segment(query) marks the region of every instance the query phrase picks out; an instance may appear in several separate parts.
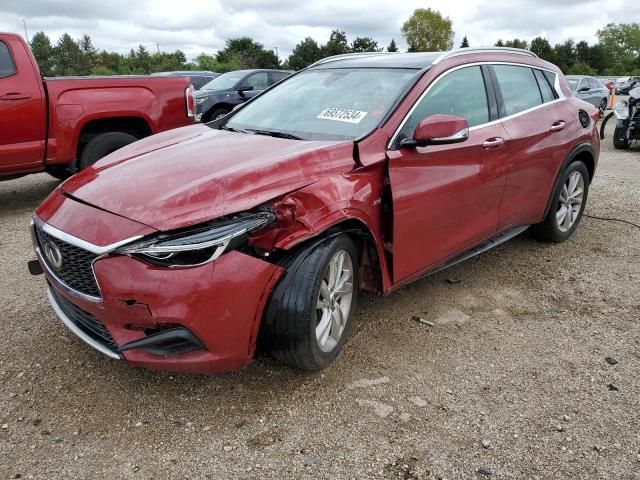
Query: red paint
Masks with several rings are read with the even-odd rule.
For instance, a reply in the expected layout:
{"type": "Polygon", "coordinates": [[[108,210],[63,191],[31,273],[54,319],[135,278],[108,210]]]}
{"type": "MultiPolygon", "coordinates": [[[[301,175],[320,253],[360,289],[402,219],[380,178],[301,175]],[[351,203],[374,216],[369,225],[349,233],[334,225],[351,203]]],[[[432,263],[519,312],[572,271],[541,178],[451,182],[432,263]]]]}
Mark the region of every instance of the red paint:
{"type": "Polygon", "coordinates": [[[416,128],[414,136],[414,140],[423,141],[430,141],[434,139],[449,137],[455,135],[468,127],[468,122],[464,119],[449,115],[435,114],[421,121],[416,128]]]}
{"type": "Polygon", "coordinates": [[[68,165],[77,158],[82,129],[93,120],[114,119],[113,131],[117,131],[117,121],[123,117],[136,118],[145,123],[152,134],[193,123],[193,118],[188,118],[185,90],[189,84],[189,79],[178,77],[112,77],[41,79],[37,64],[28,46],[19,35],[0,32],[0,40],[8,46],[16,68],[14,75],[0,79],[0,173],[0,177],[45,170],[48,165],[68,165]]]}
{"type": "MultiPolygon", "coordinates": [[[[101,246],[134,236],[181,228],[259,207],[269,208],[277,214],[274,224],[249,237],[249,245],[265,252],[284,252],[336,228],[358,228],[370,236],[373,253],[363,252],[367,287],[386,294],[508,227],[541,222],[558,173],[573,149],[586,142],[593,148],[596,163],[600,144],[594,122],[586,129],[578,123],[578,109],[593,113],[593,107],[574,98],[559,69],[543,61],[522,55],[489,53],[452,57],[431,68],[408,93],[384,125],[356,144],[345,141],[299,141],[221,131],[200,125],[173,130],[139,141],[114,153],[64,183],[36,212],[43,220],[68,233],[101,246]],[[415,102],[437,77],[455,66],[476,62],[513,62],[548,68],[558,73],[565,98],[528,113],[471,128],[468,139],[460,143],[390,150],[387,144],[415,102]],[[564,128],[550,128],[564,122],[564,128]]],[[[264,306],[282,271],[278,265],[232,250],[211,263],[196,267],[172,269],[148,265],[135,259],[114,254],[95,262],[95,273],[103,294],[102,304],[70,299],[102,320],[119,344],[142,337],[142,326],[181,325],[190,329],[207,346],[205,351],[163,358],[135,350],[126,353],[126,360],[137,366],[180,371],[224,371],[242,367],[251,359],[264,306]]],[[[420,123],[418,138],[446,137],[463,129],[467,122],[446,115],[420,123]]]]}

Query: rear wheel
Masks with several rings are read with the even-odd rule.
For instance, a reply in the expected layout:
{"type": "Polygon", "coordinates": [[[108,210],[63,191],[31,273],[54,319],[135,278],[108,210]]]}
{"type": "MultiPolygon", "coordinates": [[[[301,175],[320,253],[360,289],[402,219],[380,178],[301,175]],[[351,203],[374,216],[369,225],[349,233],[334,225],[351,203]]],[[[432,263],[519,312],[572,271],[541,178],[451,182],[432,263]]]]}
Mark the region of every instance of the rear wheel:
{"type": "Polygon", "coordinates": [[[50,175],[55,178],[61,180],[65,180],[71,176],[70,172],[66,166],[51,166],[45,171],[50,175]]]}
{"type": "Polygon", "coordinates": [[[622,127],[616,127],[614,131],[613,142],[614,148],[619,149],[629,149],[629,141],[626,137],[626,129],[622,127]]]}
{"type": "Polygon", "coordinates": [[[356,247],[348,235],[340,235],[317,246],[311,252],[305,251],[300,258],[293,259],[287,268],[283,278],[273,292],[264,320],[262,336],[271,354],[280,361],[291,366],[308,370],[319,370],[328,366],[335,358],[341,349],[348,335],[358,298],[358,257],[356,247]]]}
{"type": "Polygon", "coordinates": [[[107,132],[95,136],[89,141],[83,150],[78,165],[78,169],[82,170],[93,164],[105,156],[123,147],[136,141],[138,139],[132,135],[122,132],[107,132]]]}
{"type": "Polygon", "coordinates": [[[573,233],[581,220],[588,196],[589,184],[589,176],[588,171],[584,163],[580,161],[575,161],[568,166],[563,173],[559,184],[554,191],[551,206],[547,215],[541,223],[532,227],[533,234],[543,240],[558,242],[566,241],[573,233]]]}

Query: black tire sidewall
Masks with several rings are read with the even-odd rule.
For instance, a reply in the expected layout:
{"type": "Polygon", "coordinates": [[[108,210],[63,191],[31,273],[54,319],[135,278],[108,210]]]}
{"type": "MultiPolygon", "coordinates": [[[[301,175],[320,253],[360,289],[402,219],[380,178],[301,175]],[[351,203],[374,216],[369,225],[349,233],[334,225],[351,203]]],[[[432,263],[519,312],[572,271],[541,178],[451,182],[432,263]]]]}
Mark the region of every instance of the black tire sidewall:
{"type": "Polygon", "coordinates": [[[137,141],[137,138],[132,135],[122,132],[108,132],[96,136],[88,142],[83,151],[79,162],[78,169],[82,170],[92,165],[105,156],[125,146],[137,141]]]}
{"type": "Polygon", "coordinates": [[[614,131],[613,140],[614,148],[619,149],[625,149],[625,150],[629,148],[629,144],[628,139],[624,138],[625,128],[619,127],[615,127],[614,131]]]}
{"type": "Polygon", "coordinates": [[[563,241],[569,238],[574,232],[580,222],[584,212],[588,198],[589,188],[589,174],[586,165],[580,161],[574,161],[563,172],[555,192],[547,221],[550,223],[549,226],[552,230],[553,240],[558,241],[563,241]],[[557,225],[556,214],[560,196],[563,186],[571,174],[576,171],[580,172],[583,178],[584,186],[583,197],[580,211],[577,218],[569,230],[562,232],[557,225]]]}
{"type": "Polygon", "coordinates": [[[217,116],[222,114],[226,115],[230,113],[231,111],[232,110],[222,107],[217,107],[210,110],[206,118],[203,123],[205,123],[216,120],[217,116]]]}
{"type": "Polygon", "coordinates": [[[351,328],[354,313],[357,309],[359,285],[358,278],[358,273],[359,267],[357,249],[352,240],[346,235],[341,235],[332,242],[330,248],[327,249],[324,260],[320,263],[320,267],[316,272],[316,279],[313,294],[310,300],[308,321],[309,331],[308,335],[309,339],[309,347],[313,355],[315,361],[319,368],[324,368],[330,364],[335,359],[349,335],[351,328]],[[341,337],[334,349],[329,352],[325,352],[321,350],[318,344],[316,334],[316,304],[319,294],[321,284],[325,270],[335,253],[341,250],[346,251],[351,257],[353,268],[353,291],[351,304],[348,317],[346,321],[345,328],[341,337]]]}

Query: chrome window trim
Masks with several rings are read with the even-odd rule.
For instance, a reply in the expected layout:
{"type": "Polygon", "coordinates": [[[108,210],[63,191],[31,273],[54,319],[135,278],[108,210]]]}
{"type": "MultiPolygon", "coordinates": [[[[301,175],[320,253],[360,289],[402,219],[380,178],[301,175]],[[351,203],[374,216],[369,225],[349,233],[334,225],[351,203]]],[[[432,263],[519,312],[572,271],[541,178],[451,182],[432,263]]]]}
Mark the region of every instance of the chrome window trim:
{"type": "Polygon", "coordinates": [[[428,93],[442,78],[451,73],[460,69],[469,67],[487,65],[507,65],[523,67],[545,71],[555,75],[554,88],[558,98],[550,102],[546,102],[526,110],[469,128],[469,132],[490,126],[509,120],[543,107],[557,103],[566,99],[566,97],[560,87],[560,83],[558,74],[552,70],[537,66],[514,62],[492,61],[484,61],[482,62],[475,62],[454,67],[442,73],[431,82],[425,90],[415,102],[395,131],[387,145],[387,150],[390,150],[395,143],[400,132],[414,111],[428,93]]]}
{"type": "Polygon", "coordinates": [[[48,287],[47,294],[50,304],[57,315],[69,330],[89,346],[103,354],[113,359],[118,360],[122,359],[121,355],[103,345],[87,335],[66,315],[57,302],[50,287],[48,287]]]}

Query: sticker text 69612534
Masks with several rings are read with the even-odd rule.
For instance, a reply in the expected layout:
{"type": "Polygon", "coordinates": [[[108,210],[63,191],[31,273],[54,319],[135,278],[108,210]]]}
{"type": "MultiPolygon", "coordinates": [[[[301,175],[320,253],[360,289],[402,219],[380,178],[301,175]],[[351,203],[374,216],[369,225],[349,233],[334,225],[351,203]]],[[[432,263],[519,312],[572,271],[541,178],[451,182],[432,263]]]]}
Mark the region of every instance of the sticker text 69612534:
{"type": "Polygon", "coordinates": [[[362,119],[366,116],[368,112],[347,109],[335,108],[327,108],[320,113],[317,117],[319,119],[338,121],[350,123],[360,123],[362,119]]]}

